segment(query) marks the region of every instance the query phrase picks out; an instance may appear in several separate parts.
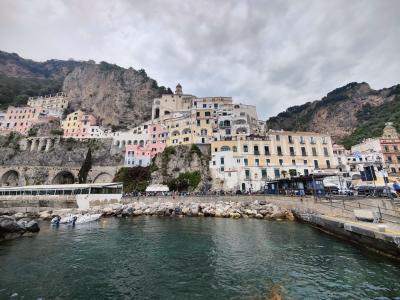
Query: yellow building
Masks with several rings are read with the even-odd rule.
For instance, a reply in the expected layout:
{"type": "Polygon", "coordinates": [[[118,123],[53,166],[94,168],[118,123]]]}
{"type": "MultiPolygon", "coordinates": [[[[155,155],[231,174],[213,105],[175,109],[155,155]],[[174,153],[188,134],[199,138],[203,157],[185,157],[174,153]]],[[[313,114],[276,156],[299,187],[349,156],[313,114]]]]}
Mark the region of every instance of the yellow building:
{"type": "Polygon", "coordinates": [[[210,163],[211,174],[214,180],[214,185],[215,189],[233,190],[241,189],[246,191],[250,190],[254,191],[262,189],[266,182],[273,179],[294,176],[307,175],[313,173],[318,173],[326,171],[333,172],[336,167],[336,163],[333,154],[332,144],[330,136],[316,133],[304,132],[271,131],[264,137],[256,138],[244,137],[231,140],[222,140],[211,142],[211,149],[212,159],[210,163]]]}
{"type": "Polygon", "coordinates": [[[64,137],[83,138],[87,138],[91,137],[91,131],[92,127],[96,126],[97,121],[95,117],[81,110],[79,110],[67,115],[66,119],[62,123],[62,127],[64,131],[64,137]]]}

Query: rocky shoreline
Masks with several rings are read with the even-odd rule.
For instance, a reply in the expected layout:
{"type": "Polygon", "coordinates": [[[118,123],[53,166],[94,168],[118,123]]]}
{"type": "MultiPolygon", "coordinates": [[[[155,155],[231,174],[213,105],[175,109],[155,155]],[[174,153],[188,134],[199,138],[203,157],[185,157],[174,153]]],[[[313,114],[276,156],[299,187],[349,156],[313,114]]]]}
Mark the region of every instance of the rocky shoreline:
{"type": "MultiPolygon", "coordinates": [[[[114,204],[103,207],[94,207],[83,213],[100,213],[105,217],[110,216],[121,217],[150,216],[183,217],[212,217],[235,218],[251,218],[277,220],[293,220],[294,217],[291,211],[266,202],[267,201],[254,201],[243,202],[227,201],[221,201],[201,203],[202,202],[157,202],[147,203],[139,201],[127,204],[114,204]]],[[[42,219],[46,214],[48,218],[53,214],[43,212],[41,215],[42,219]]]]}
{"type": "Polygon", "coordinates": [[[293,214],[290,210],[279,207],[273,204],[262,201],[255,200],[246,202],[224,201],[208,202],[204,203],[200,202],[157,202],[147,203],[139,201],[126,204],[113,204],[102,207],[93,207],[88,210],[82,211],[74,209],[66,209],[51,211],[44,211],[39,214],[28,214],[18,213],[12,216],[4,215],[0,217],[0,241],[12,239],[19,237],[27,233],[32,233],[40,231],[37,221],[32,219],[50,220],[55,216],[65,217],[71,214],[100,214],[104,217],[115,217],[120,218],[124,217],[147,216],[174,217],[217,217],[238,219],[239,218],[250,218],[274,220],[294,220],[293,214]]]}

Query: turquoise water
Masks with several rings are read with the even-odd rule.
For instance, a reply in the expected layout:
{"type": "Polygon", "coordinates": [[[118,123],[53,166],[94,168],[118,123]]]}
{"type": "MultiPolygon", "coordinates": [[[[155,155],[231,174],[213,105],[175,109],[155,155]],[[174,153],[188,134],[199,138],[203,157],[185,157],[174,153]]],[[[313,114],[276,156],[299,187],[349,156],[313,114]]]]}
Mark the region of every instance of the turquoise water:
{"type": "Polygon", "coordinates": [[[272,285],[283,285],[288,299],[400,299],[400,266],[391,261],[353,246],[300,223],[244,219],[237,220],[217,218],[175,218],[140,217],[127,219],[104,219],[98,223],[70,227],[66,226],[52,227],[47,223],[42,223],[40,233],[32,237],[26,237],[0,244],[0,298],[8,299],[11,294],[18,293],[17,299],[239,299],[253,299],[268,294],[272,285]]]}

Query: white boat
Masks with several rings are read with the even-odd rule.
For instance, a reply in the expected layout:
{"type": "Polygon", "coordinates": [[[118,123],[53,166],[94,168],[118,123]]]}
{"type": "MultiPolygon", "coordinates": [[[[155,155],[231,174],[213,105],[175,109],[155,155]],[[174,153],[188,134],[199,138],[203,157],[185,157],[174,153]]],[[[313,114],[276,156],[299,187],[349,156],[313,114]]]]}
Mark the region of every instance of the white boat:
{"type": "Polygon", "coordinates": [[[78,218],[75,223],[76,224],[81,224],[95,221],[99,220],[102,214],[86,214],[84,215],[78,216],[78,218]]]}
{"type": "MultiPolygon", "coordinates": [[[[78,214],[74,215],[70,214],[70,215],[63,217],[59,222],[59,224],[73,224],[75,218],[75,224],[82,224],[91,222],[99,220],[102,214],[86,214],[82,215],[78,214]]],[[[52,225],[53,224],[57,224],[57,217],[56,217],[51,220],[52,225]]]]}

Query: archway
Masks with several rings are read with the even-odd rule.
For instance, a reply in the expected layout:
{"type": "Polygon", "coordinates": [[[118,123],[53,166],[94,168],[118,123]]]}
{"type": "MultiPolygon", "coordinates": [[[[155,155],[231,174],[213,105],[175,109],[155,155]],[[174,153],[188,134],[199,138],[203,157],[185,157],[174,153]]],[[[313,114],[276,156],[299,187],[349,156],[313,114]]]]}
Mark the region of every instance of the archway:
{"type": "Polygon", "coordinates": [[[53,177],[52,184],[73,184],[75,181],[75,177],[71,172],[67,171],[62,171],[58,173],[57,174],[54,178],[53,177]]]}
{"type": "Polygon", "coordinates": [[[100,174],[96,176],[93,182],[96,183],[109,183],[113,181],[113,176],[108,173],[103,172],[105,173],[100,173],[100,174]]]}
{"type": "Polygon", "coordinates": [[[19,174],[17,171],[13,170],[10,170],[8,171],[2,175],[1,180],[1,185],[4,186],[18,186],[19,180],[19,174]]]}
{"type": "Polygon", "coordinates": [[[32,144],[32,140],[28,140],[27,143],[26,149],[27,151],[31,151],[32,144]]]}

